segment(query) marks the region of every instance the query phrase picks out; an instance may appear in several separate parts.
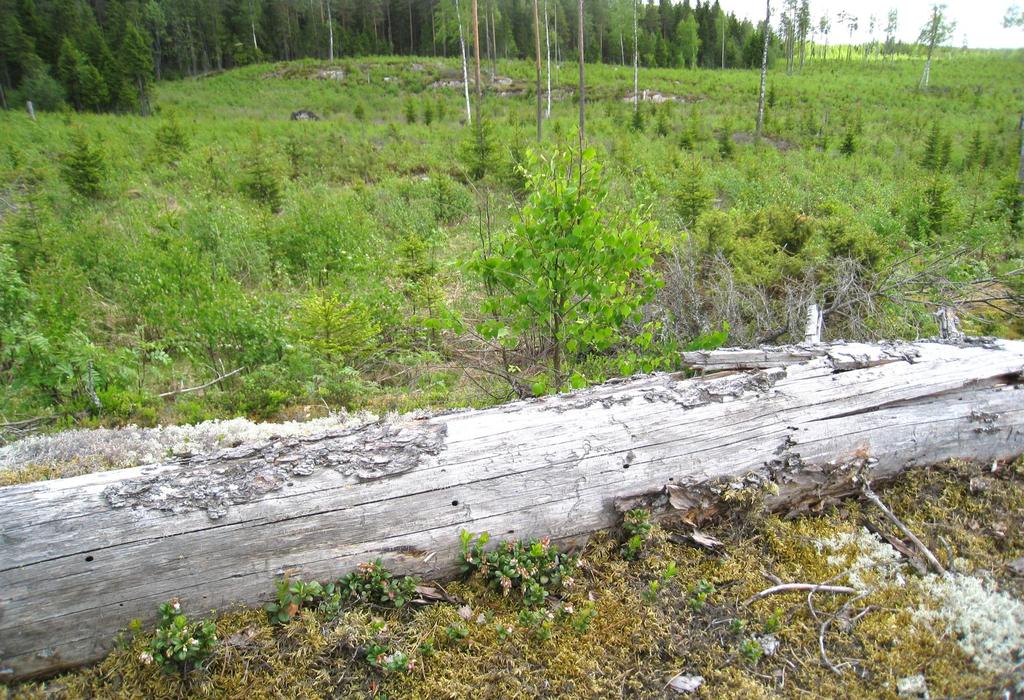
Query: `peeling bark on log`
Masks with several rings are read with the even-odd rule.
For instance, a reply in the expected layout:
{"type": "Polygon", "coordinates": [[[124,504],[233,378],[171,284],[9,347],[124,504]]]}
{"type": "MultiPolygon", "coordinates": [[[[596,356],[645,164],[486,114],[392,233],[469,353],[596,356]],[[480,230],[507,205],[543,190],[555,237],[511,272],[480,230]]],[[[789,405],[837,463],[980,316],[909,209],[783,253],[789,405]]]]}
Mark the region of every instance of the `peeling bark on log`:
{"type": "Polygon", "coordinates": [[[955,458],[1010,459],[1024,452],[1024,342],[991,341],[979,344],[832,345],[694,354],[688,361],[708,369],[755,369],[706,379],[659,375],[623,380],[571,394],[425,418],[406,417],[323,434],[251,445],[175,462],[0,489],[0,667],[9,679],[44,674],[97,659],[109,650],[114,633],[135,617],[152,624],[158,604],[176,595],[190,614],[269,599],[277,575],[328,580],[378,556],[395,571],[439,577],[454,573],[459,530],[489,531],[497,539],[549,535],[564,544],[584,542],[589,533],[618,523],[621,509],[638,502],[679,510],[692,522],[715,512],[725,489],[764,488],[768,508],[795,512],[859,490],[852,477],[863,467],[870,479],[889,479],[905,468],[955,458]]]}

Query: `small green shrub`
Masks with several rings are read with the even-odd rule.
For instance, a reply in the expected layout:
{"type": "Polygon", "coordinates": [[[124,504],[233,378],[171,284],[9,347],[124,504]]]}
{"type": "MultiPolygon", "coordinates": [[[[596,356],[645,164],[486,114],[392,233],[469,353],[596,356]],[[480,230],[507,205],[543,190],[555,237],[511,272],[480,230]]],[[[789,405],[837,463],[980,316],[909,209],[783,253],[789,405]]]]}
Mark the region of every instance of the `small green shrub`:
{"type": "Polygon", "coordinates": [[[167,672],[179,672],[184,675],[199,665],[210,656],[217,641],[214,622],[209,620],[190,623],[185,615],[180,613],[180,605],[176,598],[160,606],[160,621],[147,652],[143,652],[142,657],[143,662],[148,664],[155,661],[167,672]]]}
{"type": "Polygon", "coordinates": [[[709,598],[716,591],[715,586],[702,578],[691,590],[687,602],[688,607],[694,612],[698,612],[704,608],[709,598]]]}
{"type": "Polygon", "coordinates": [[[174,114],[172,112],[161,124],[157,129],[155,135],[155,152],[158,159],[162,162],[169,164],[177,164],[180,158],[188,149],[188,139],[186,134],[174,114]]]}
{"type": "Polygon", "coordinates": [[[359,565],[356,571],[352,572],[341,579],[338,584],[338,589],[343,599],[351,601],[397,608],[401,608],[415,597],[419,578],[409,576],[397,577],[387,570],[379,559],[373,562],[367,562],[359,565]]]}
{"type": "Polygon", "coordinates": [[[288,623],[304,607],[310,607],[318,601],[336,599],[338,595],[334,584],[328,584],[324,586],[317,582],[304,582],[300,580],[290,580],[286,577],[277,584],[277,601],[264,606],[272,622],[279,623],[288,623]]]}
{"type": "Polygon", "coordinates": [[[492,127],[489,121],[481,115],[473,122],[462,148],[462,161],[470,179],[478,181],[483,179],[486,175],[496,169],[496,149],[492,127]]]}
{"type": "Polygon", "coordinates": [[[649,512],[641,508],[629,510],[624,516],[623,525],[626,540],[622,548],[622,554],[624,558],[632,560],[639,559],[648,542],[652,526],[649,512]]]}
{"type": "Polygon", "coordinates": [[[848,130],[845,134],[839,148],[841,154],[847,157],[853,156],[857,150],[857,144],[855,135],[852,130],[848,130]]]}
{"type": "Polygon", "coordinates": [[[645,121],[642,107],[638,105],[637,108],[633,111],[630,122],[630,130],[636,133],[643,133],[645,129],[645,121]]]}
{"type": "Polygon", "coordinates": [[[735,154],[735,144],[732,139],[731,134],[731,129],[728,125],[720,131],[717,138],[719,156],[724,160],[731,160],[735,154]]]}
{"type": "Polygon", "coordinates": [[[87,199],[99,199],[103,193],[103,183],[106,172],[106,164],[104,156],[100,149],[93,146],[81,131],[75,131],[71,138],[71,148],[64,156],[61,163],[61,176],[73,192],[87,199]]]}
{"type": "Polygon", "coordinates": [[[464,573],[477,574],[491,587],[501,591],[504,596],[510,596],[514,589],[520,596],[525,607],[537,607],[544,603],[548,596],[572,585],[577,562],[577,558],[561,552],[551,545],[548,538],[526,542],[506,541],[499,544],[497,548],[489,552],[484,549],[489,540],[489,534],[485,532],[475,539],[471,533],[463,531],[461,535],[461,550],[460,559],[464,573]]]}
{"type": "Polygon", "coordinates": [[[254,140],[249,156],[244,166],[244,174],[240,184],[241,191],[252,200],[265,205],[274,213],[280,212],[283,205],[283,198],[278,177],[258,136],[254,140]]]}
{"type": "Polygon", "coordinates": [[[751,638],[747,638],[740,644],[740,652],[744,659],[752,665],[756,665],[760,660],[764,654],[764,650],[759,642],[751,638]]]}
{"type": "Polygon", "coordinates": [[[543,610],[535,610],[523,609],[519,615],[519,621],[522,626],[531,632],[533,637],[539,641],[545,641],[551,638],[554,625],[554,614],[549,611],[543,610]]]}
{"type": "Polygon", "coordinates": [[[469,634],[469,629],[465,624],[460,623],[450,625],[446,628],[445,633],[446,637],[452,642],[458,644],[468,638],[469,634]]]}
{"type": "Polygon", "coordinates": [[[406,673],[412,671],[416,666],[415,660],[410,658],[407,654],[401,651],[392,651],[386,646],[375,643],[371,643],[367,648],[366,657],[369,664],[382,670],[394,673],[406,673]]]}
{"type": "Polygon", "coordinates": [[[677,576],[678,572],[677,566],[674,561],[670,561],[659,575],[659,577],[650,581],[647,588],[640,596],[649,604],[655,603],[660,592],[664,586],[668,584],[677,576]]]}

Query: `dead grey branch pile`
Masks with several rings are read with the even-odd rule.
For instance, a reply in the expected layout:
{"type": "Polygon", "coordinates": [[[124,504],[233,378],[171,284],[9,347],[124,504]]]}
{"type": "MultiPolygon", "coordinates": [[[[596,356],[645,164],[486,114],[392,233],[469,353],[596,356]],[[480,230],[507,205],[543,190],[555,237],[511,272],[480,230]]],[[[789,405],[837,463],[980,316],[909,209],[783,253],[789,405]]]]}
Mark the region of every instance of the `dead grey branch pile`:
{"type": "Polygon", "coordinates": [[[693,522],[716,512],[725,491],[748,488],[763,490],[768,508],[792,512],[859,490],[858,475],[873,480],[891,478],[905,468],[956,458],[1003,461],[1024,453],[1024,341],[970,341],[961,343],[835,344],[686,354],[686,361],[705,373],[697,378],[665,374],[621,380],[583,391],[481,410],[390,420],[265,441],[153,465],[0,489],[0,667],[9,679],[43,674],[100,658],[110,647],[115,633],[135,617],[152,624],[158,604],[176,595],[191,614],[269,599],[276,576],[329,580],[379,556],[393,570],[440,578],[454,573],[459,531],[490,532],[495,539],[551,536],[564,544],[583,541],[592,532],[618,524],[622,509],[637,504],[676,510],[693,522]]]}

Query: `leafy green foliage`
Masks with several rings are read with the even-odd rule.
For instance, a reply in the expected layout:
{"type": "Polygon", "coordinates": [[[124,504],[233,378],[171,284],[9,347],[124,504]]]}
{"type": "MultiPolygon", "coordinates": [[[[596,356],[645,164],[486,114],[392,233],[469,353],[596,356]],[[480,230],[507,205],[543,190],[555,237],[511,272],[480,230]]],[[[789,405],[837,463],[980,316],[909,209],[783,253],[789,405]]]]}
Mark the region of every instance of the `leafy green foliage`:
{"type": "Polygon", "coordinates": [[[217,641],[214,622],[209,620],[190,623],[185,615],[181,614],[179,601],[174,599],[160,606],[160,620],[148,650],[142,658],[147,664],[155,661],[167,672],[177,671],[186,674],[207,659],[212,652],[217,641]]]}
{"type": "Polygon", "coordinates": [[[623,530],[626,539],[622,549],[623,558],[632,560],[640,557],[649,539],[652,528],[649,511],[641,508],[629,510],[625,515],[623,521],[623,530]]]}
{"type": "Polygon", "coordinates": [[[463,530],[460,541],[461,552],[460,560],[464,573],[477,575],[491,587],[508,596],[515,592],[526,608],[534,608],[543,604],[549,596],[572,586],[577,561],[575,557],[566,555],[551,545],[549,539],[533,540],[528,542],[504,541],[491,551],[484,550],[489,538],[488,532],[476,537],[463,530]]]}
{"type": "Polygon", "coordinates": [[[688,352],[707,350],[715,350],[725,345],[728,340],[729,334],[729,325],[727,321],[723,321],[720,330],[713,330],[696,337],[685,346],[684,350],[688,352]]]}
{"type": "Polygon", "coordinates": [[[392,651],[389,647],[372,642],[366,649],[366,659],[369,664],[384,671],[394,673],[408,673],[415,669],[415,661],[402,651],[392,651]]]}
{"type": "Polygon", "coordinates": [[[402,608],[415,597],[416,587],[419,583],[419,578],[410,576],[397,577],[385,568],[379,560],[360,564],[358,568],[341,579],[338,584],[338,589],[344,600],[389,607],[402,608]]]}
{"type": "Polygon", "coordinates": [[[640,211],[624,212],[608,205],[606,189],[593,150],[582,154],[579,168],[571,150],[541,162],[542,167],[530,175],[530,194],[512,231],[500,239],[493,252],[477,256],[473,267],[487,286],[497,292],[484,302],[484,312],[500,320],[483,323],[478,330],[486,337],[512,343],[521,334],[535,333],[544,338],[557,384],[564,376],[563,359],[570,368],[587,353],[603,351],[624,340],[624,325],[635,320],[643,304],[650,298],[658,281],[654,269],[655,231],[640,211]]]}
{"type": "Polygon", "coordinates": [[[266,604],[265,609],[273,623],[286,623],[292,620],[301,609],[321,601],[327,601],[329,606],[333,602],[337,602],[339,595],[334,584],[322,585],[317,581],[305,582],[297,579],[291,580],[287,576],[277,583],[277,591],[276,602],[266,604]]]}
{"type": "MultiPolygon", "coordinates": [[[[496,151],[484,180],[471,182],[450,144],[469,141],[459,90],[432,85],[458,65],[407,58],[326,66],[318,62],[254,65],[190,81],[167,81],[151,87],[155,119],[100,115],[25,115],[22,100],[34,76],[46,76],[46,63],[21,57],[15,50],[0,57],[17,89],[4,91],[11,109],[0,114],[0,179],[4,184],[0,237],[22,290],[14,321],[0,325],[0,401],[11,420],[49,413],[82,425],[195,421],[245,414],[260,419],[304,418],[342,407],[377,411],[481,405],[531,391],[546,393],[633,372],[675,368],[678,350],[728,320],[730,344],[749,344],[788,328],[778,342],[793,340],[800,322],[789,312],[811,293],[842,310],[829,316],[829,332],[848,337],[916,335],[933,289],[897,290],[898,299],[866,305],[882,275],[915,279],[938,264],[956,284],[940,291],[954,294],[975,277],[999,277],[1020,267],[1021,205],[1015,177],[1019,145],[1012,93],[1021,65],[1000,54],[967,52],[948,62],[941,51],[934,58],[942,89],[913,92],[921,66],[897,59],[880,72],[873,61],[836,62],[837,48],[809,57],[804,72],[778,83],[769,139],[747,148],[755,74],[743,71],[644,71],[642,88],[677,99],[642,113],[653,123],[667,114],[677,135],[662,139],[629,130],[632,71],[596,63],[588,67],[588,136],[604,166],[605,212],[637,212],[665,232],[666,251],[656,232],[644,239],[664,285],[605,341],[564,352],[558,377],[542,311],[536,324],[520,324],[518,314],[482,312],[488,291],[466,259],[496,255],[530,195],[532,101],[496,97],[484,103],[496,151]],[[64,186],[60,156],[79,129],[106,162],[98,198],[86,206],[64,186]],[[285,207],[274,217],[240,186],[251,164],[250,137],[255,130],[285,207]],[[936,122],[952,157],[940,172],[919,168],[936,122]],[[351,319],[372,331],[351,351],[324,342],[351,319]],[[155,396],[176,387],[198,385],[239,366],[246,371],[206,390],[164,401],[155,396]],[[404,106],[409,100],[435,114],[429,129],[405,126],[404,106]],[[339,297],[326,321],[308,323],[307,299],[339,297]],[[329,116],[324,122],[298,124],[282,119],[301,104],[329,116]],[[512,380],[464,371],[470,357],[512,380]],[[857,138],[850,157],[834,157],[847,129],[857,138]],[[974,253],[947,267],[940,262],[966,245],[974,253]],[[702,181],[681,177],[695,161],[705,165],[702,181]],[[721,134],[733,155],[721,161],[713,134],[721,134]],[[677,193],[694,186],[693,205],[678,206],[677,193]],[[317,80],[320,71],[342,68],[345,78],[317,80]]],[[[103,109],[134,110],[137,91],[120,69],[126,24],[117,10],[101,27],[67,35],[108,89],[103,109]]],[[[1024,326],[999,311],[968,304],[969,331],[1019,336],[1024,326]]],[[[576,113],[572,100],[555,100],[542,151],[566,141],[576,113]]],[[[164,77],[176,74],[181,43],[161,34],[164,77]]],[[[56,79],[63,37],[35,43],[56,79]]],[[[640,62],[679,61],[676,47],[643,46],[640,62]]],[[[726,32],[726,65],[742,65],[744,38],[726,32]]],[[[531,65],[500,63],[516,87],[531,76],[531,65]]],[[[142,19],[128,17],[144,35],[161,24],[147,5],[142,19]]],[[[721,46],[699,49],[698,66],[719,65],[721,46]]],[[[14,16],[28,37],[34,36],[17,2],[14,16]]],[[[57,107],[65,87],[49,79],[57,107]]],[[[1010,308],[1021,284],[1009,279],[1010,308]]],[[[36,4],[40,22],[54,8],[36,4]]],[[[259,39],[267,58],[277,49],[259,39]]]]}
{"type": "Polygon", "coordinates": [[[704,608],[707,603],[709,598],[715,591],[714,585],[702,579],[692,587],[687,602],[688,607],[694,612],[698,612],[704,608]]]}
{"type": "Polygon", "coordinates": [[[659,595],[665,586],[671,582],[678,574],[677,565],[673,562],[669,562],[658,578],[649,581],[647,589],[641,593],[642,599],[647,603],[652,605],[656,603],[659,595]]]}
{"type": "Polygon", "coordinates": [[[732,137],[731,130],[727,124],[726,127],[719,131],[717,138],[718,150],[719,156],[724,160],[731,160],[735,155],[736,148],[732,137]]]}
{"type": "Polygon", "coordinates": [[[760,660],[764,654],[763,648],[759,642],[752,638],[746,638],[740,645],[740,653],[746,661],[752,665],[756,665],[760,660]]]}

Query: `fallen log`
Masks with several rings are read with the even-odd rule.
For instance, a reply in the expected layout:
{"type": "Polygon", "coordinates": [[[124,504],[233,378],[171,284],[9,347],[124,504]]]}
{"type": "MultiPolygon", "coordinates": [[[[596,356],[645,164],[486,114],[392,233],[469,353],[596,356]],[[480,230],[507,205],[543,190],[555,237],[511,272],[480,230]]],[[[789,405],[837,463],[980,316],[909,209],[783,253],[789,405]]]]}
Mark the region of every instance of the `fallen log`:
{"type": "MultiPolygon", "coordinates": [[[[496,539],[550,536],[564,544],[583,542],[589,533],[618,524],[622,510],[638,503],[672,509],[693,524],[714,513],[727,492],[755,488],[773,511],[797,511],[859,490],[858,472],[871,479],[889,479],[905,468],[956,458],[1003,461],[1024,452],[1024,341],[991,341],[979,344],[917,343],[891,346],[817,346],[813,349],[778,349],[777,367],[762,357],[757,370],[698,378],[662,374],[617,381],[587,390],[480,410],[424,417],[406,416],[303,437],[274,440],[166,463],[0,489],[0,667],[9,679],[45,674],[100,658],[110,647],[114,633],[135,618],[151,624],[160,603],[176,595],[190,614],[267,600],[279,575],[328,580],[378,556],[393,570],[440,578],[454,573],[459,531],[490,532],[496,539]]],[[[703,354],[708,368],[748,367],[731,350],[703,354]]]]}

